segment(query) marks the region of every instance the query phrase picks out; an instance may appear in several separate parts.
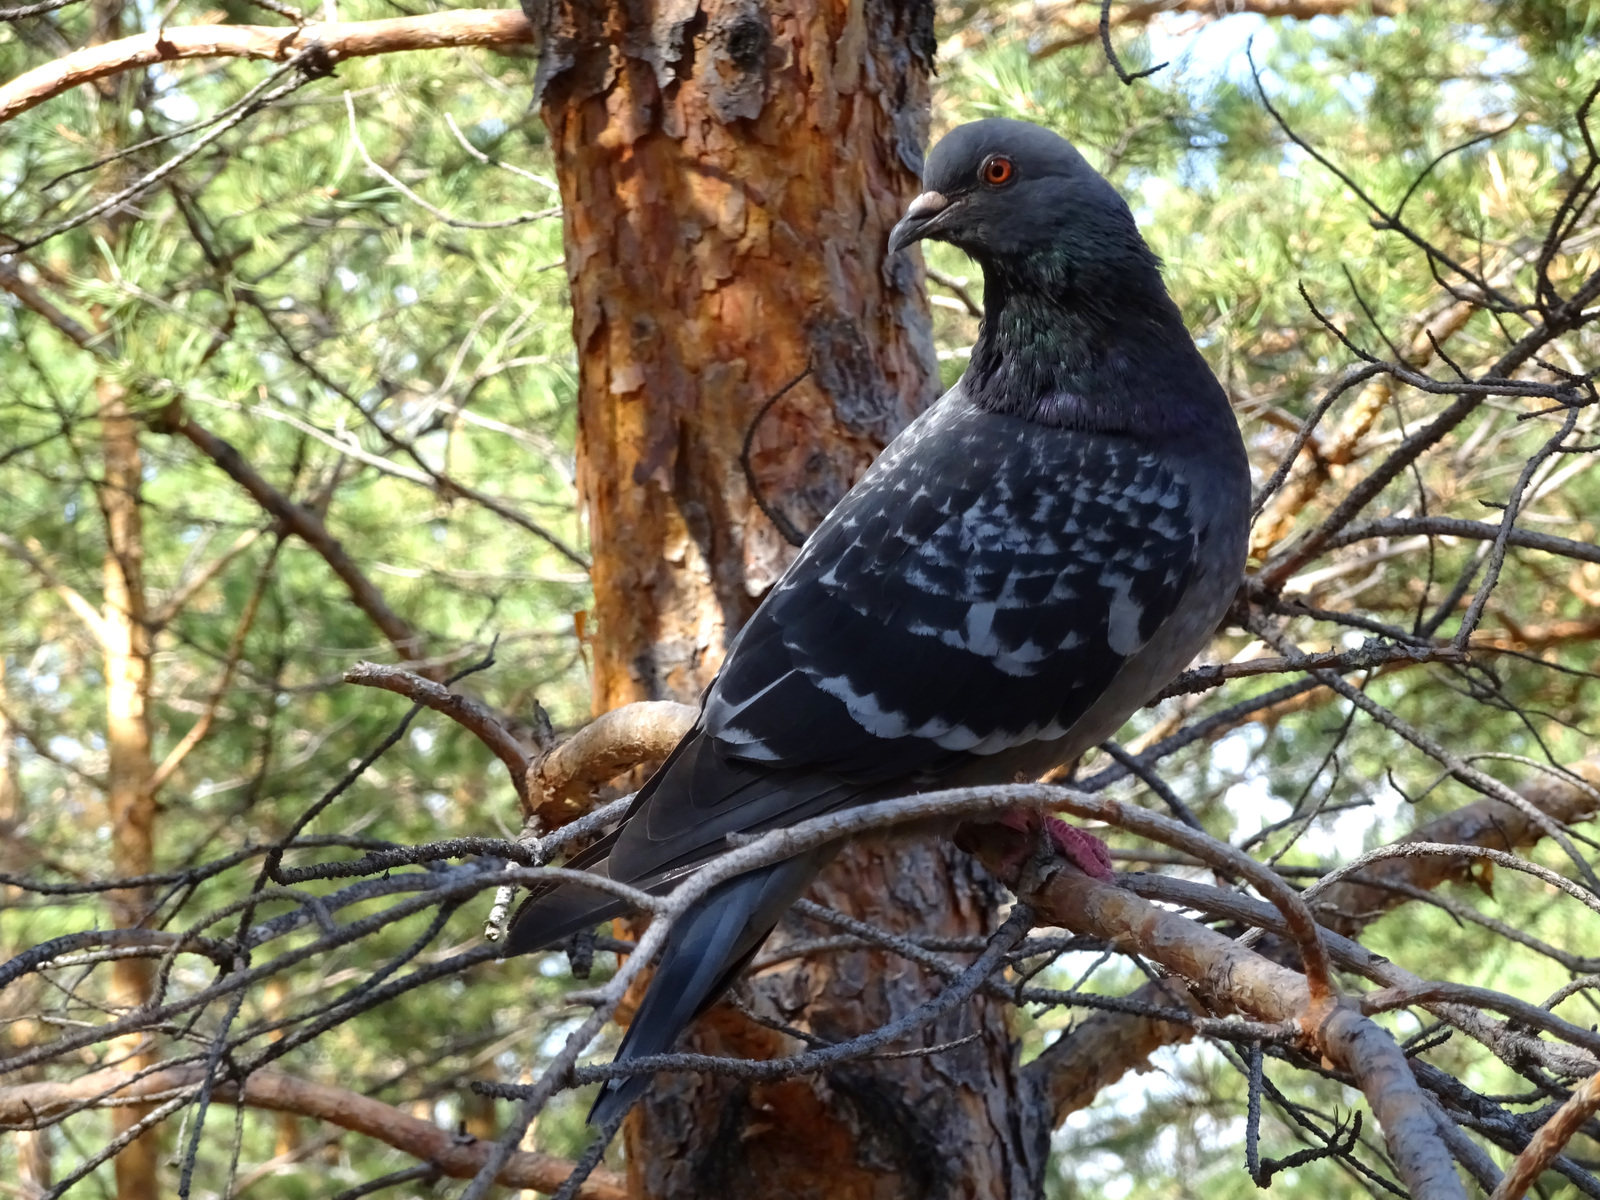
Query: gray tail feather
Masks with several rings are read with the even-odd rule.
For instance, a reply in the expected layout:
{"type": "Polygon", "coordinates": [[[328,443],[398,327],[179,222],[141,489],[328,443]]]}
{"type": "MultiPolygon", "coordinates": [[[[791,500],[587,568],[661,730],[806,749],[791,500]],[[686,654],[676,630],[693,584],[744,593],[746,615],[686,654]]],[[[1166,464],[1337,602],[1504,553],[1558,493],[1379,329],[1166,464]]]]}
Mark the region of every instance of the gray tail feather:
{"type": "Polygon", "coordinates": [[[575,933],[586,930],[630,910],[630,906],[610,894],[585,888],[578,884],[567,883],[542,895],[531,896],[517,911],[506,940],[504,955],[509,957],[556,946],[575,933]]]}
{"type": "MultiPolygon", "coordinates": [[[[830,847],[825,855],[814,852],[754,871],[722,884],[681,917],[669,934],[654,976],[613,1060],[619,1063],[670,1051],[690,1022],[719,998],[778,921],[834,850],[830,847]]],[[[651,1075],[644,1073],[606,1080],[588,1117],[588,1124],[603,1128],[620,1119],[649,1086],[651,1075]]]]}

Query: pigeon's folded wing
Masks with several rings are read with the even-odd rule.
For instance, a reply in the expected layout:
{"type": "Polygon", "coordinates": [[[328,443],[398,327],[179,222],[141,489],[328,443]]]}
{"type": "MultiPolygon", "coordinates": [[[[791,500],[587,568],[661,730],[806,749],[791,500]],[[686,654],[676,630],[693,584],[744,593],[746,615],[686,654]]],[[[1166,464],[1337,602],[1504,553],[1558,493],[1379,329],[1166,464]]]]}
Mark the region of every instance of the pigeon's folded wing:
{"type": "Polygon", "coordinates": [[[783,825],[887,781],[933,777],[974,755],[993,754],[1037,739],[1059,739],[1099,699],[1123,665],[1175,611],[1195,568],[1200,540],[1187,486],[1163,459],[1115,436],[1055,431],[974,408],[952,394],[896,442],[810,539],[800,557],[741,633],[706,698],[700,727],[680,769],[648,794],[610,852],[613,877],[639,878],[725,845],[726,832],[783,825]]]}

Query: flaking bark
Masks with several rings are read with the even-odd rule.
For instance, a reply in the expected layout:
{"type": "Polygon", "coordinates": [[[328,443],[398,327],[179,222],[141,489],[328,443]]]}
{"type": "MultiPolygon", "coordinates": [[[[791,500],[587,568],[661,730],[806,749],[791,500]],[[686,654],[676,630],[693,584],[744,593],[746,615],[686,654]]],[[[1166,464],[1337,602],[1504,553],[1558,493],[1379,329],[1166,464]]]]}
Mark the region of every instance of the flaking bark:
{"type": "Polygon", "coordinates": [[[580,481],[594,546],[595,710],[603,713],[635,699],[693,699],[716,672],[727,641],[794,555],[747,487],[740,460],[746,431],[765,401],[809,365],[813,373],[767,413],[753,439],[751,465],[766,500],[801,531],[814,527],[893,434],[932,398],[936,380],[927,307],[912,260],[885,258],[886,235],[915,191],[926,122],[931,16],[927,6],[818,0],[765,4],[744,0],[678,4],[561,4],[530,14],[545,38],[538,76],[566,211],[566,251],[579,364],[580,481]]]}

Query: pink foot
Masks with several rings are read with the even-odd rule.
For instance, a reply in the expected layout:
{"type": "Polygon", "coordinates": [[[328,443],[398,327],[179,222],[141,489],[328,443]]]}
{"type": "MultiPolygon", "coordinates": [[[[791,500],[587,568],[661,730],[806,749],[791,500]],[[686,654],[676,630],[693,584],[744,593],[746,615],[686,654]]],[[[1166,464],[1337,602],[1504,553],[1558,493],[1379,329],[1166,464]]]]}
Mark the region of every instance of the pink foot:
{"type": "MultiPolygon", "coordinates": [[[[1044,827],[1056,849],[1076,868],[1095,879],[1109,883],[1114,881],[1111,858],[1108,849],[1103,841],[1053,816],[1044,816],[1044,827]]],[[[1019,809],[1007,813],[997,821],[1003,826],[1028,835],[1036,834],[1040,827],[1041,816],[1031,809],[1019,809]]]]}
{"type": "Polygon", "coordinates": [[[1047,830],[1054,845],[1067,859],[1086,874],[1103,882],[1110,883],[1115,880],[1109,849],[1103,841],[1055,817],[1047,817],[1046,823],[1047,830]]]}

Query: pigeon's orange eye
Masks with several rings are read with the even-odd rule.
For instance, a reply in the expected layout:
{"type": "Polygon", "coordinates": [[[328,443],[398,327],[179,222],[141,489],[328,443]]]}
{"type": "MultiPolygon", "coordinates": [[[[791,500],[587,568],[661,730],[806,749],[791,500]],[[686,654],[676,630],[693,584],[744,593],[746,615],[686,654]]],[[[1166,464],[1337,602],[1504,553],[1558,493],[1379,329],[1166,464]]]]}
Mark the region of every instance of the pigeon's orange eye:
{"type": "Polygon", "coordinates": [[[981,176],[984,182],[996,186],[1003,185],[1011,181],[1015,173],[1013,161],[1002,155],[995,155],[986,160],[981,169],[981,176]]]}

